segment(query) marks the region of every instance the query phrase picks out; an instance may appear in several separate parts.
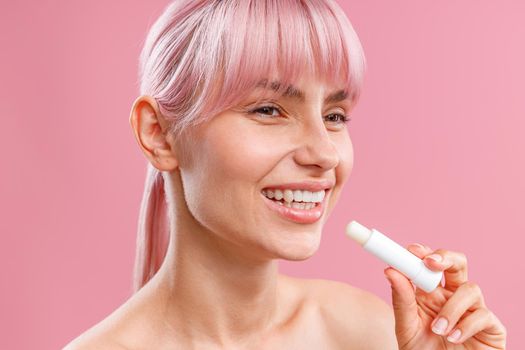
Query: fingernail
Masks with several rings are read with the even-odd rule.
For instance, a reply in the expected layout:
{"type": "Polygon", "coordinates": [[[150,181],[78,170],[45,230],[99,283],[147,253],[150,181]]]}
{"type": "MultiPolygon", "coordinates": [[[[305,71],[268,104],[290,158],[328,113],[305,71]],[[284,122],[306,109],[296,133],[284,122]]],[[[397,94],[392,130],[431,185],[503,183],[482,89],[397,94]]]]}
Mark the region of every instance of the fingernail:
{"type": "Polygon", "coordinates": [[[437,262],[441,262],[443,260],[441,255],[437,254],[432,254],[425,257],[431,259],[437,262]]]}
{"type": "Polygon", "coordinates": [[[445,318],[441,317],[436,320],[432,327],[432,331],[437,334],[442,335],[445,331],[448,325],[448,321],[445,318]]]}
{"type": "Polygon", "coordinates": [[[456,329],[455,331],[450,334],[447,338],[448,341],[455,342],[459,339],[461,335],[461,331],[460,329],[456,329]]]}
{"type": "Polygon", "coordinates": [[[424,246],[418,243],[412,243],[409,245],[417,247],[420,249],[424,249],[424,246]]]}

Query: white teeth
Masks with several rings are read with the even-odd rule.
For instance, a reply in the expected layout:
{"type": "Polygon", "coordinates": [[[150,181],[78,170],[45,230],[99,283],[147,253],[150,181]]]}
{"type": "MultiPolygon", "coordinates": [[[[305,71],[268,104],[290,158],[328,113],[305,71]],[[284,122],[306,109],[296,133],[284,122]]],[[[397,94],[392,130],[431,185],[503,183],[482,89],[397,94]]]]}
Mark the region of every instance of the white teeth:
{"type": "Polygon", "coordinates": [[[288,203],[292,202],[294,198],[292,190],[287,189],[285,190],[284,191],[284,198],[285,202],[289,202],[288,203]]]}
{"type": "Polygon", "coordinates": [[[298,202],[292,201],[294,202],[284,202],[284,204],[281,202],[276,202],[287,207],[304,210],[309,210],[315,207],[316,205],[316,203],[310,203],[312,202],[307,203],[303,202],[298,202]]]}
{"type": "Polygon", "coordinates": [[[293,190],[287,189],[283,190],[275,189],[267,189],[262,191],[265,196],[271,199],[279,200],[284,199],[285,203],[297,202],[310,203],[315,203],[322,202],[324,198],[325,194],[325,190],[314,192],[303,190],[293,190]]]}
{"type": "Polygon", "coordinates": [[[304,191],[302,194],[302,201],[305,202],[313,202],[314,197],[312,192],[308,191],[304,191]]]}
{"type": "Polygon", "coordinates": [[[304,209],[304,203],[292,202],[291,204],[292,208],[300,209],[304,209]]]}

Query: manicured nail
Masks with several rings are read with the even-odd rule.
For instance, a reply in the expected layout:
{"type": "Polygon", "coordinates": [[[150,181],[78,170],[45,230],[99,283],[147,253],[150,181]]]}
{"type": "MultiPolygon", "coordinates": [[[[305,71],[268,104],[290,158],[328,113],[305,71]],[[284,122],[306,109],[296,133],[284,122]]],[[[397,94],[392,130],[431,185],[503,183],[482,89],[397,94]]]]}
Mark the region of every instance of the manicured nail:
{"type": "Polygon", "coordinates": [[[441,317],[437,319],[432,327],[432,331],[437,334],[441,335],[444,334],[445,330],[446,329],[448,325],[448,321],[445,318],[441,317]]]}
{"type": "Polygon", "coordinates": [[[448,341],[454,342],[458,341],[461,335],[461,331],[460,329],[456,329],[455,331],[450,334],[447,338],[448,341]]]}
{"type": "Polygon", "coordinates": [[[420,249],[425,249],[424,246],[418,243],[412,243],[409,245],[414,246],[420,249]]]}
{"type": "Polygon", "coordinates": [[[437,254],[432,254],[426,257],[427,258],[431,259],[437,262],[441,262],[443,260],[441,255],[437,254]]]}

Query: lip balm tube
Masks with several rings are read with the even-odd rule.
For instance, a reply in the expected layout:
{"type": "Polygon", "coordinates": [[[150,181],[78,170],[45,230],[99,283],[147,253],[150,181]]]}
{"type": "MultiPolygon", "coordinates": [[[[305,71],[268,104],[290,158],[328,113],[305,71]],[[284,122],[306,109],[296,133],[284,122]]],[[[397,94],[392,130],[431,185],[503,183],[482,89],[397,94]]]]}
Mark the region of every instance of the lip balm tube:
{"type": "Polygon", "coordinates": [[[418,287],[428,293],[434,290],[440,283],[443,275],[443,271],[433,271],[427,268],[423,261],[418,257],[394,241],[375,229],[369,229],[355,221],[351,221],[346,228],[346,234],[355,241],[362,245],[363,248],[403,274],[413,282],[418,287]]]}

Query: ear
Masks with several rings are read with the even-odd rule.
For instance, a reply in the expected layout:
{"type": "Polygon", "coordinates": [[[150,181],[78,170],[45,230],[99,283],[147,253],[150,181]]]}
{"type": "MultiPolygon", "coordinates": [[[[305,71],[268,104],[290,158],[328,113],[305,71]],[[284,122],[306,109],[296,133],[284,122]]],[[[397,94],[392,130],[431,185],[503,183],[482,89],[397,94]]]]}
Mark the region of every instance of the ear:
{"type": "Polygon", "coordinates": [[[169,140],[170,135],[167,131],[167,123],[159,110],[156,100],[150,96],[142,95],[137,98],[132,107],[130,115],[130,123],[137,141],[144,154],[154,167],[161,171],[170,171],[178,167],[178,162],[169,140]]]}

